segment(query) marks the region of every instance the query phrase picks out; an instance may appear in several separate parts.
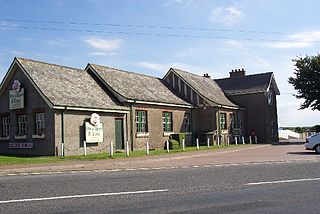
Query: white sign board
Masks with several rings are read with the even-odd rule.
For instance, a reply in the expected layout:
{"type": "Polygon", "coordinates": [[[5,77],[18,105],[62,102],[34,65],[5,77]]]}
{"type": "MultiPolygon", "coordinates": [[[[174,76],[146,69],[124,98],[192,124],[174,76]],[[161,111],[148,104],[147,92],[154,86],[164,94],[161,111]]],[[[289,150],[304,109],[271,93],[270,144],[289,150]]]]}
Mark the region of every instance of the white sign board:
{"type": "Polygon", "coordinates": [[[9,91],[9,109],[11,110],[16,109],[20,109],[24,108],[24,88],[21,88],[20,91],[12,90],[9,91]]]}
{"type": "Polygon", "coordinates": [[[96,125],[93,125],[89,122],[85,122],[85,133],[86,143],[94,143],[103,142],[103,124],[101,122],[96,125]]]}

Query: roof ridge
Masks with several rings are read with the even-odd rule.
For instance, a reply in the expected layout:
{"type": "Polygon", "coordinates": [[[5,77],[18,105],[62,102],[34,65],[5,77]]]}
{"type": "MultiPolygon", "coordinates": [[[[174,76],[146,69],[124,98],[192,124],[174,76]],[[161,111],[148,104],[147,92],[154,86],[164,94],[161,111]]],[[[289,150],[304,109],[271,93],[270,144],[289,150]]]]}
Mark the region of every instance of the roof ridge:
{"type": "Polygon", "coordinates": [[[130,73],[143,76],[150,77],[152,78],[161,80],[162,78],[157,77],[149,75],[136,72],[132,71],[125,70],[121,69],[108,66],[102,65],[91,63],[88,64],[91,65],[103,67],[108,68],[122,72],[130,73]]]}
{"type": "MultiPolygon", "coordinates": [[[[235,77],[234,78],[235,79],[240,78],[244,78],[248,77],[257,76],[269,74],[273,74],[274,73],[270,71],[270,72],[259,73],[255,74],[251,74],[243,76],[235,77]]],[[[223,78],[213,79],[214,80],[220,80],[233,79],[233,78],[229,77],[227,77],[223,78]]]]}
{"type": "MultiPolygon", "coordinates": [[[[181,71],[192,75],[205,78],[208,78],[201,75],[195,74],[191,72],[184,70],[176,68],[171,67],[173,68],[170,69],[181,71]]],[[[211,79],[211,78],[210,77],[210,79],[211,79]]]]}
{"type": "Polygon", "coordinates": [[[86,71],[83,69],[77,68],[69,66],[62,65],[53,63],[50,63],[42,61],[36,60],[25,58],[20,57],[16,57],[16,58],[18,61],[21,60],[25,60],[37,63],[45,64],[53,66],[55,66],[63,68],[71,69],[81,71],[86,71]]]}

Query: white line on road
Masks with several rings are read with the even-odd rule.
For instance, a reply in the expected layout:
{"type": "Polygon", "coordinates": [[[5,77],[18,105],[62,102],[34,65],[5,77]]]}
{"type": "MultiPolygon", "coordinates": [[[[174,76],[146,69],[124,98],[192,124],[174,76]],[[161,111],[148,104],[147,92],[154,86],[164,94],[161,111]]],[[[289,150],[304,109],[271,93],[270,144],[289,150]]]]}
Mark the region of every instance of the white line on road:
{"type": "Polygon", "coordinates": [[[162,189],[160,190],[148,190],[140,191],[126,192],[108,193],[91,194],[83,195],[78,195],[62,196],[52,197],[42,198],[38,198],[20,199],[12,200],[0,201],[0,204],[12,203],[21,202],[41,201],[54,200],[62,199],[79,198],[93,197],[108,196],[127,195],[136,194],[156,193],[159,192],[167,192],[170,190],[166,189],[162,189]]]}
{"type": "Polygon", "coordinates": [[[257,185],[272,184],[287,183],[299,182],[312,181],[316,181],[320,180],[320,178],[308,178],[306,179],[301,179],[287,180],[271,181],[262,182],[258,182],[243,184],[247,186],[257,185]]]}

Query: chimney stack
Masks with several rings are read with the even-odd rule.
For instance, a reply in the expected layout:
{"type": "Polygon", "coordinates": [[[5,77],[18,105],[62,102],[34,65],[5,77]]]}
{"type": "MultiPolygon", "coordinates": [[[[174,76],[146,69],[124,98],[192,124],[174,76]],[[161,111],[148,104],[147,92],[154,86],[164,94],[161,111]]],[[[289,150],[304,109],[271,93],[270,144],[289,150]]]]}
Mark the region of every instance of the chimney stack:
{"type": "Polygon", "coordinates": [[[238,69],[232,70],[230,73],[229,71],[230,77],[231,78],[237,77],[241,77],[245,76],[246,70],[245,72],[244,68],[240,69],[238,69]]]}
{"type": "Polygon", "coordinates": [[[206,72],[203,76],[203,77],[210,78],[209,74],[207,73],[206,72]]]}

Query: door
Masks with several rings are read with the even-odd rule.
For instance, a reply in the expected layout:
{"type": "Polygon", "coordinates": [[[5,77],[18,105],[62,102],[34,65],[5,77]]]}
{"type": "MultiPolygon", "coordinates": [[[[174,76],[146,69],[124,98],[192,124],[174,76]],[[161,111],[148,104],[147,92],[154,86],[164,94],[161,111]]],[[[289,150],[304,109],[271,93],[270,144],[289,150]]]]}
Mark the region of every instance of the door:
{"type": "Polygon", "coordinates": [[[116,118],[115,121],[115,148],[116,150],[120,150],[124,149],[123,130],[123,119],[121,118],[116,118]]]}

